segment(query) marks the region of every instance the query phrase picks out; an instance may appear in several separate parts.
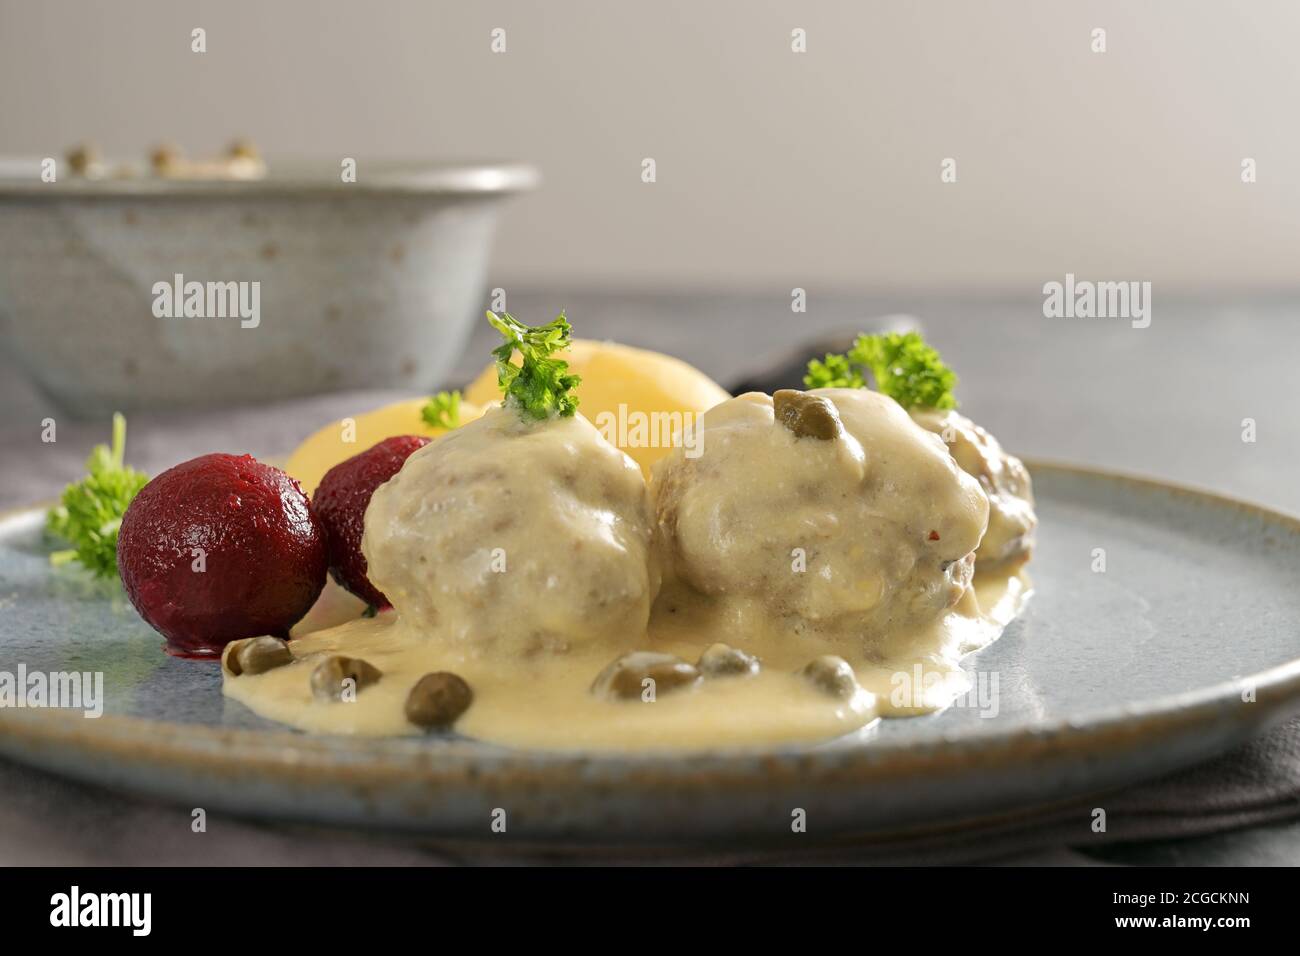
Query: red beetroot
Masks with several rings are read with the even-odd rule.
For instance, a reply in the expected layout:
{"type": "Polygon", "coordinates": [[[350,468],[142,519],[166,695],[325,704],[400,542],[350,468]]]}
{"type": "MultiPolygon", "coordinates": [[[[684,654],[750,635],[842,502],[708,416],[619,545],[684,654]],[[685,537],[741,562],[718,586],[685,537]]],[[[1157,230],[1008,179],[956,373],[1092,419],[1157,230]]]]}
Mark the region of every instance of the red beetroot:
{"type": "Polygon", "coordinates": [[[118,569],[130,600],[142,617],[169,640],[168,653],[190,657],[215,657],[230,640],[263,635],[287,636],[290,627],[308,611],[324,586],[327,554],[324,531],[296,480],[248,455],[210,454],[179,464],[150,481],[131,503],[122,520],[117,547],[118,569]]]}
{"type": "Polygon", "coordinates": [[[409,455],[430,442],[428,438],[407,435],[389,438],[330,469],[322,479],[314,494],[314,508],[327,532],[330,573],[340,585],[375,607],[387,607],[389,601],[367,578],[367,561],[361,551],[361,543],[365,511],[375,490],[399,471],[409,455]]]}

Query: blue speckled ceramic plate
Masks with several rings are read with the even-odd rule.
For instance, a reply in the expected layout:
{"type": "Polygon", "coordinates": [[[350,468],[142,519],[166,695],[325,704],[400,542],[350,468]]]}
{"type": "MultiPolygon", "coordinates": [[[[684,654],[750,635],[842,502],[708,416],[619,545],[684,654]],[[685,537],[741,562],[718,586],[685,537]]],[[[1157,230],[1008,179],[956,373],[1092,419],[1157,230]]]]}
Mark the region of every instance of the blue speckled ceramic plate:
{"type": "Polygon", "coordinates": [[[270,724],[220,695],[218,666],[170,659],[115,586],[99,586],[75,569],[50,569],[36,510],[0,521],[0,671],[103,671],[106,687],[105,717],[32,709],[0,709],[0,753],[76,778],[121,787],[206,808],[260,816],[405,828],[449,835],[488,837],[495,809],[505,809],[513,838],[574,842],[689,841],[789,834],[792,809],[806,810],[809,831],[824,835],[873,832],[1010,811],[1030,804],[1068,799],[1146,779],[1216,754],[1300,707],[1300,521],[1251,506],[1163,484],[1039,463],[1032,466],[1042,531],[1031,571],[1037,591],[1027,611],[994,646],[966,661],[987,690],[997,687],[997,708],[964,705],[930,717],[892,720],[864,733],[821,746],[683,756],[602,756],[516,752],[461,739],[361,740],[305,736],[270,724]],[[1105,549],[1105,572],[1098,572],[1096,549],[1105,549]]]}

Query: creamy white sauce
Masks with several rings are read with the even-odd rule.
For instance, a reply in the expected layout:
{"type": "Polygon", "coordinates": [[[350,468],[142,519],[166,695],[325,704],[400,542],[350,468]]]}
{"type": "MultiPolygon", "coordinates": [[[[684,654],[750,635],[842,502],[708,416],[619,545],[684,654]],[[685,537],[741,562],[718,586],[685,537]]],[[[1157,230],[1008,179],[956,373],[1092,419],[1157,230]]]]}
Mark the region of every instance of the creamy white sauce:
{"type": "Polygon", "coordinates": [[[837,441],[797,438],[773,420],[771,398],[752,394],[723,403],[704,417],[704,454],[690,460],[678,450],[657,464],[648,493],[638,469],[582,418],[522,425],[511,410],[494,412],[414,454],[397,477],[377,491],[366,517],[365,549],[374,581],[401,610],[356,620],[356,607],[335,594],[313,612],[311,628],[295,628],[294,663],[260,674],[225,678],[225,693],[267,718],[312,732],[376,736],[421,734],[403,714],[409,689],[426,673],[451,670],[471,685],[475,701],[455,725],[459,734],[508,746],[545,749],[676,750],[822,741],[859,729],[877,718],[940,710],[970,688],[959,659],[996,639],[1030,593],[1021,562],[1006,561],[968,577],[989,513],[980,485],[955,465],[943,444],[889,400],[866,391],[828,390],[845,428],[837,441]],[[670,652],[692,663],[716,640],[756,654],[763,666],[755,677],[716,677],[648,699],[610,701],[588,691],[595,677],[614,658],[631,649],[670,652]],[[316,700],[310,692],[310,672],[323,657],[335,653],[365,659],[384,674],[349,702],[316,700]],[[862,688],[848,700],[828,696],[796,673],[812,659],[829,653],[849,660],[862,688]],[[494,547],[504,549],[508,570],[498,574],[485,563],[494,547]],[[805,570],[792,570],[790,552],[800,546],[809,554],[805,570]]]}

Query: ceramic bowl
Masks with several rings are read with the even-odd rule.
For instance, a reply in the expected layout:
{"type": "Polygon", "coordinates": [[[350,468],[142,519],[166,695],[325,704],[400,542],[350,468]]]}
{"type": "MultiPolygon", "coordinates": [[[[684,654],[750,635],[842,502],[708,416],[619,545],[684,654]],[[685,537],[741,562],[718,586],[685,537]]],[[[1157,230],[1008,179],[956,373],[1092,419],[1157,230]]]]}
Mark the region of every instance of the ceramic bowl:
{"type": "Polygon", "coordinates": [[[537,175],[531,167],[506,164],[358,164],[356,182],[343,183],[339,164],[270,164],[271,174],[256,181],[181,181],[152,178],[40,181],[38,162],[7,162],[0,169],[0,338],[39,387],[72,414],[85,416],[123,410],[229,405],[355,388],[431,388],[457,358],[474,320],[485,306],[484,287],[492,237],[503,197],[535,186],[537,175]]]}

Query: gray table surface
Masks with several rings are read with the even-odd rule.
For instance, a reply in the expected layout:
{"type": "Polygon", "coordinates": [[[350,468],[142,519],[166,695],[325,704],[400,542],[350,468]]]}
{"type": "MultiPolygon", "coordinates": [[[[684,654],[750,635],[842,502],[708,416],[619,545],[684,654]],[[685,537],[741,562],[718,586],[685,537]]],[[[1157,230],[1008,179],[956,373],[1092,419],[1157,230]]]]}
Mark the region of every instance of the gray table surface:
{"type": "MultiPolygon", "coordinates": [[[[1228,295],[1164,301],[1156,288],[1150,328],[1135,329],[1124,319],[1045,319],[1037,290],[1004,301],[968,297],[872,296],[809,291],[807,313],[792,314],[789,288],[739,294],[509,291],[510,310],[534,323],[565,307],[579,335],[655,348],[684,357],[726,385],[769,365],[797,344],[825,334],[872,328],[887,314],[912,314],[961,375],[959,394],[965,410],[1017,453],[1163,477],[1300,513],[1300,418],[1294,414],[1291,393],[1300,348],[1300,296],[1228,295]],[[1257,441],[1242,441],[1243,419],[1256,421],[1257,441]]],[[[469,848],[450,852],[362,834],[339,834],[230,820],[209,823],[222,840],[190,840],[189,814],[123,795],[93,791],[11,765],[0,764],[0,864],[61,863],[377,863],[493,861],[469,848]]],[[[224,409],[201,415],[132,415],[128,457],[151,473],[194,455],[216,450],[282,455],[323,422],[394,397],[377,392],[289,402],[275,409],[224,409]]],[[[88,446],[105,438],[106,424],[66,422],[55,407],[30,386],[9,357],[0,354],[0,509],[55,496],[63,483],[78,476],[88,446]],[[59,442],[42,445],[39,422],[49,415],[59,420],[59,442]]],[[[1063,848],[1006,861],[1048,863],[1300,864],[1300,822],[1161,844],[1131,844],[1084,855],[1063,848]]],[[[445,384],[464,382],[482,368],[493,336],[482,326],[445,384]]]]}

